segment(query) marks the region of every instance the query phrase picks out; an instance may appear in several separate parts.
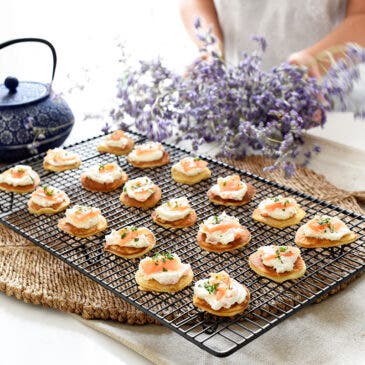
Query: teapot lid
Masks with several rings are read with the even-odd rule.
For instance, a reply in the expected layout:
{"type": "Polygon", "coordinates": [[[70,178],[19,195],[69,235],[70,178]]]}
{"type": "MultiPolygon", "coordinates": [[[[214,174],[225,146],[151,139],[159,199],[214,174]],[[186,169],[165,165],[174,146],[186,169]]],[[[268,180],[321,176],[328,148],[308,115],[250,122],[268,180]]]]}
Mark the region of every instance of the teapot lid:
{"type": "Polygon", "coordinates": [[[48,85],[37,82],[25,81],[20,82],[14,77],[6,77],[4,84],[0,84],[0,109],[9,108],[11,107],[25,105],[40,101],[48,97],[50,93],[50,89],[48,85]]]}
{"type": "Polygon", "coordinates": [[[39,82],[27,81],[23,81],[19,82],[17,78],[9,76],[5,79],[4,83],[0,85],[0,110],[2,109],[25,105],[37,102],[47,98],[50,94],[52,81],[53,81],[57,62],[57,58],[55,49],[49,41],[38,38],[21,38],[8,41],[0,44],[0,50],[13,44],[27,42],[35,42],[42,43],[48,46],[52,53],[53,62],[52,75],[52,79],[51,84],[44,84],[39,82]]]}

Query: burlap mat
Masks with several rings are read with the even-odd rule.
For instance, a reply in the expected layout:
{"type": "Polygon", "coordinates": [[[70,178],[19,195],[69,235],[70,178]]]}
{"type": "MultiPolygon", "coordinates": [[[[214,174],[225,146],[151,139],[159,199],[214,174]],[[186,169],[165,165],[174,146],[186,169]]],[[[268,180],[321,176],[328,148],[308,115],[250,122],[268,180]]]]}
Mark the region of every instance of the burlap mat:
{"type": "MultiPolygon", "coordinates": [[[[155,321],[129,304],[118,298],[116,296],[43,250],[39,248],[9,229],[0,224],[0,290],[10,296],[14,296],[28,303],[39,304],[64,311],[78,314],[87,319],[108,319],[135,324],[155,323],[155,321]]],[[[299,168],[294,178],[290,180],[285,180],[280,172],[266,174],[262,172],[262,167],[270,164],[265,158],[254,156],[239,162],[235,161],[224,161],[241,168],[325,200],[329,200],[340,206],[354,211],[358,213],[363,213],[355,198],[365,200],[364,192],[356,193],[348,192],[337,188],[331,184],[322,176],[308,169],[299,168]]],[[[345,287],[346,283],[331,293],[332,294],[345,287]]]]}

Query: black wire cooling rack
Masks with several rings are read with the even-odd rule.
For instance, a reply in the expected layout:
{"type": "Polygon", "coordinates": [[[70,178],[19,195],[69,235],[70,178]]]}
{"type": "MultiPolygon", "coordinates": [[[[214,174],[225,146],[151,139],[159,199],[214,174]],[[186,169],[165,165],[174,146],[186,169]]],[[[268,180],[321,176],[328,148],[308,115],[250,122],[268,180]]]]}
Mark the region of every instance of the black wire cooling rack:
{"type": "MultiPolygon", "coordinates": [[[[209,272],[225,270],[234,278],[248,287],[251,293],[251,301],[247,310],[241,315],[231,318],[218,318],[201,312],[192,305],[193,286],[174,294],[144,292],[139,290],[134,278],[139,259],[125,260],[103,250],[104,234],[88,238],[71,237],[57,229],[57,220],[64,214],[35,216],[28,213],[26,206],[29,195],[16,195],[0,192],[0,221],[4,224],[52,254],[198,346],[216,356],[228,356],[296,312],[364,269],[364,227],[365,217],[302,193],[204,156],[212,171],[212,178],[192,186],[180,185],[174,182],[170,175],[171,165],[141,171],[129,165],[123,157],[118,158],[119,164],[128,174],[130,179],[145,175],[149,176],[162,189],[162,201],[183,195],[187,196],[198,217],[198,223],[193,227],[174,231],[155,225],[150,216],[152,209],[145,211],[122,206],[118,200],[122,189],[109,193],[92,193],[83,189],[78,181],[81,171],[91,165],[115,161],[116,157],[109,154],[99,154],[96,149],[103,135],[72,145],[67,148],[79,154],[82,160],[81,169],[55,173],[42,170],[43,153],[22,162],[31,166],[40,175],[42,184],[53,185],[67,192],[73,204],[85,204],[100,208],[108,223],[108,232],[126,225],[145,226],[153,231],[158,241],[152,253],[159,251],[169,251],[177,253],[183,261],[191,264],[194,274],[194,280],[205,278],[209,272]],[[280,194],[292,195],[306,211],[305,223],[318,212],[339,216],[359,237],[357,241],[339,248],[301,250],[308,269],[305,276],[296,280],[278,284],[255,274],[248,266],[248,256],[260,246],[273,244],[293,245],[297,226],[279,230],[252,220],[251,214],[261,200],[269,196],[280,194]],[[251,243],[239,251],[220,253],[209,253],[200,249],[196,242],[198,224],[211,215],[224,211],[239,218],[241,223],[249,229],[252,235],[251,243]],[[238,173],[256,188],[256,195],[250,203],[241,207],[222,207],[211,205],[205,193],[218,176],[234,173],[238,173]]],[[[188,155],[188,151],[166,144],[166,148],[173,163],[188,155]]],[[[146,140],[142,135],[131,133],[131,137],[138,143],[146,140]]]]}

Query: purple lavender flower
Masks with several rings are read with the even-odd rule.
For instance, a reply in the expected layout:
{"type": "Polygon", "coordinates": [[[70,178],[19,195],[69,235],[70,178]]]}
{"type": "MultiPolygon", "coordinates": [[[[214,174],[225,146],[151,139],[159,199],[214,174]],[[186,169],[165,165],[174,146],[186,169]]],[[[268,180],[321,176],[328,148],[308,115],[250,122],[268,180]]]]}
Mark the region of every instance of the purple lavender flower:
{"type": "Polygon", "coordinates": [[[198,17],[197,16],[194,20],[194,28],[198,30],[200,27],[201,29],[201,19],[198,17]]]}
{"type": "Polygon", "coordinates": [[[102,132],[106,134],[109,133],[109,132],[111,128],[111,126],[107,121],[101,129],[102,132]]]}
{"type": "Polygon", "coordinates": [[[215,39],[210,29],[207,33],[201,32],[201,21],[197,18],[194,23],[195,28],[199,30],[198,37],[203,44],[202,49],[210,54],[209,60],[197,59],[192,65],[187,75],[182,76],[165,67],[159,59],[148,62],[142,61],[137,68],[128,70],[125,76],[118,80],[118,106],[110,113],[113,120],[125,129],[132,123],[141,132],[146,134],[149,138],[160,141],[173,136],[178,140],[189,140],[194,151],[203,143],[217,142],[220,147],[219,155],[231,158],[242,158],[253,151],[274,159],[274,164],[265,168],[265,172],[282,168],[286,177],[292,177],[295,172],[295,162],[308,163],[313,154],[320,151],[319,146],[307,147],[303,138],[306,130],[319,124],[323,126],[326,121],[326,111],[332,110],[335,103],[339,103],[343,109],[347,109],[346,98],[360,74],[355,66],[365,59],[365,51],[358,46],[350,45],[346,48],[346,58],[338,62],[329,71],[321,84],[314,78],[307,77],[305,69],[288,63],[281,64],[269,71],[262,70],[261,65],[263,54],[267,47],[266,39],[258,36],[252,38],[259,43],[261,52],[243,53],[237,67],[227,64],[211,49],[215,39]]]}

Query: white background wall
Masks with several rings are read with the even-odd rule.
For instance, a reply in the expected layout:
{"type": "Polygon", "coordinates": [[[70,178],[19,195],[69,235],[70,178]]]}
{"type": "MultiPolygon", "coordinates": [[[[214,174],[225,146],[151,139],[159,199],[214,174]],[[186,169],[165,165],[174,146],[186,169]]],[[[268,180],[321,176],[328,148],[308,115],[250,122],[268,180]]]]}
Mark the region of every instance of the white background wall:
{"type": "MultiPolygon", "coordinates": [[[[92,80],[89,88],[82,93],[75,93],[67,98],[73,109],[80,118],[83,112],[95,112],[108,107],[108,98],[115,95],[115,82],[118,75],[118,59],[120,55],[117,43],[123,42],[131,56],[137,59],[148,59],[160,56],[170,65],[181,70],[196,56],[196,50],[185,33],[178,12],[178,2],[174,0],[106,0],[102,1],[68,0],[59,1],[45,0],[1,0],[0,42],[19,37],[37,37],[44,38],[52,42],[56,48],[59,59],[54,86],[55,91],[67,91],[70,85],[78,83],[85,84],[85,69],[89,70],[88,74],[92,80]]],[[[51,60],[49,51],[43,45],[25,44],[0,51],[0,83],[8,75],[13,75],[22,80],[33,80],[48,81],[51,73],[51,60]]]]}

